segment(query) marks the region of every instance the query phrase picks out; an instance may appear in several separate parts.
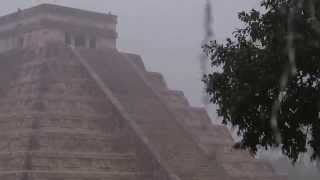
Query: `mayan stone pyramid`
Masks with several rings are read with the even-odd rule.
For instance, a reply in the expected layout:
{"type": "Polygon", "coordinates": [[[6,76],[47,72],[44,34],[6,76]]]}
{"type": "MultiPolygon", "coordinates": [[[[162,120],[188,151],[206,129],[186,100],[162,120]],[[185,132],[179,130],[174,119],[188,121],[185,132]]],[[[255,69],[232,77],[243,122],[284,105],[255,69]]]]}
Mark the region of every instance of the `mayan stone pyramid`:
{"type": "Polygon", "coordinates": [[[204,109],[191,107],[182,92],[169,90],[160,74],[146,71],[140,56],[121,52],[116,49],[117,32],[116,31],[117,17],[110,14],[104,14],[47,4],[43,4],[32,8],[19,11],[0,18],[0,172],[0,180],[275,180],[284,178],[277,175],[269,164],[255,160],[248,152],[232,150],[233,140],[228,130],[222,126],[213,125],[204,109]]]}

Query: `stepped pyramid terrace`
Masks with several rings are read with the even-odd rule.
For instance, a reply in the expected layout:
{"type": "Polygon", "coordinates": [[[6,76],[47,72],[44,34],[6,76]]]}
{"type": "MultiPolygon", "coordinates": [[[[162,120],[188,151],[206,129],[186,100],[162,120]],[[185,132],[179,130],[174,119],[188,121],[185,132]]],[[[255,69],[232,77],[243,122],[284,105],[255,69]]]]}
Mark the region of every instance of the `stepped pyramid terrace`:
{"type": "Polygon", "coordinates": [[[276,174],[274,170],[268,163],[256,160],[248,152],[232,150],[234,142],[227,128],[223,126],[213,125],[205,110],[190,106],[186,98],[181,91],[169,90],[161,74],[147,71],[139,55],[121,52],[117,48],[117,17],[113,15],[93,12],[47,4],[37,6],[0,17],[0,170],[0,180],[281,180],[286,178],[276,174]]]}

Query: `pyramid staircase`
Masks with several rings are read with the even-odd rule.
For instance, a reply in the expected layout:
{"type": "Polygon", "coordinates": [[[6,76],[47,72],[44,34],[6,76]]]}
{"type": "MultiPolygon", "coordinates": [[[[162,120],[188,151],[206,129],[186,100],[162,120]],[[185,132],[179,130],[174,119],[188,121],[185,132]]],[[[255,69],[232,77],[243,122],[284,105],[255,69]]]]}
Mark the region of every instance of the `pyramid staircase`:
{"type": "Polygon", "coordinates": [[[42,51],[40,55],[30,50],[10,52],[1,55],[0,61],[7,64],[8,71],[3,68],[1,82],[0,115],[1,130],[0,135],[0,180],[93,180],[111,179],[115,180],[136,179],[166,179],[165,174],[161,172],[161,168],[147,151],[139,145],[140,141],[131,129],[123,123],[120,115],[80,64],[66,47],[51,46],[42,51]]]}
{"type": "Polygon", "coordinates": [[[40,50],[29,49],[12,51],[0,54],[0,129],[0,180],[103,180],[107,179],[118,180],[258,180],[268,180],[285,179],[276,175],[268,164],[255,160],[247,152],[231,150],[233,140],[226,128],[212,124],[204,109],[191,107],[182,92],[169,90],[160,74],[146,71],[140,56],[123,53],[114,50],[74,49],[58,44],[51,44],[40,50]]]}
{"type": "Polygon", "coordinates": [[[108,87],[113,96],[119,101],[125,111],[129,113],[129,118],[137,124],[162,159],[164,164],[182,179],[278,179],[282,179],[285,177],[276,176],[272,168],[266,163],[259,162],[245,152],[232,150],[233,141],[231,136],[227,129],[221,126],[212,125],[205,111],[202,109],[190,107],[186,99],[181,92],[169,90],[166,86],[161,75],[156,73],[148,72],[144,68],[142,60],[139,56],[122,53],[121,54],[102,51],[89,51],[83,50],[79,58],[87,59],[88,64],[108,87]]]}
{"type": "Polygon", "coordinates": [[[237,150],[233,149],[234,141],[229,131],[226,127],[219,125],[213,125],[205,109],[203,108],[199,108],[191,107],[188,101],[182,91],[169,90],[161,73],[148,72],[144,66],[142,60],[139,56],[131,54],[127,54],[128,59],[134,63],[132,64],[149,85],[153,91],[155,91],[173,112],[177,120],[194,138],[205,154],[210,158],[214,158],[222,166],[224,170],[232,179],[245,180],[251,180],[261,179],[265,180],[278,179],[286,179],[286,176],[281,175],[277,175],[271,165],[266,162],[260,161],[256,159],[247,151],[237,150]]]}

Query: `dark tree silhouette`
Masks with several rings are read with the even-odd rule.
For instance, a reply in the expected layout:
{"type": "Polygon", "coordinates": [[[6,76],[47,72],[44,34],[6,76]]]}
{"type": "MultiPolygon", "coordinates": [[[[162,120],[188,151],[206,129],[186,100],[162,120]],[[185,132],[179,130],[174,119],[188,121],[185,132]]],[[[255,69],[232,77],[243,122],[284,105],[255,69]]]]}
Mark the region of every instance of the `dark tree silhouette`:
{"type": "Polygon", "coordinates": [[[248,149],[254,153],[260,148],[281,147],[282,151],[294,162],[309,148],[313,150],[311,157],[315,159],[320,157],[320,32],[319,26],[320,8],[320,1],[310,0],[265,0],[261,2],[262,11],[254,10],[239,13],[239,18],[246,26],[234,32],[234,38],[228,39],[223,45],[213,41],[204,46],[204,50],[210,58],[213,72],[203,77],[212,102],[218,105],[218,115],[222,117],[225,124],[230,124],[238,129],[238,134],[243,139],[234,147],[248,149]]]}

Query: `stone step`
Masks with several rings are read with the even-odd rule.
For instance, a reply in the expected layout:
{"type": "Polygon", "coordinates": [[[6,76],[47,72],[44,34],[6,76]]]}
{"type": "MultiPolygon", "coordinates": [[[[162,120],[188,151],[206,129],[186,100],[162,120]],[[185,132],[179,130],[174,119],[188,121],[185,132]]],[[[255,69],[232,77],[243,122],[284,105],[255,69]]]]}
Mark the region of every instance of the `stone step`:
{"type": "Polygon", "coordinates": [[[131,172],[127,173],[123,172],[108,172],[100,171],[102,172],[82,171],[9,171],[7,172],[0,172],[0,179],[10,180],[14,180],[23,179],[23,177],[29,177],[29,179],[35,180],[56,179],[78,180],[86,180],[91,179],[104,180],[108,179],[117,180],[149,180],[152,175],[146,173],[134,172],[136,173],[131,172]]]}
{"type": "Polygon", "coordinates": [[[247,178],[258,179],[267,178],[265,179],[271,178],[275,176],[275,173],[271,166],[269,164],[262,162],[252,161],[254,162],[220,162],[228,174],[233,177],[243,178],[247,178]]]}
{"type": "Polygon", "coordinates": [[[163,76],[159,73],[153,72],[145,72],[144,74],[148,82],[151,86],[152,87],[155,89],[161,90],[165,90],[167,89],[167,85],[165,81],[163,76]]]}
{"type": "Polygon", "coordinates": [[[175,107],[173,108],[173,112],[177,118],[178,121],[188,127],[193,128],[204,128],[208,126],[212,125],[212,123],[206,112],[207,111],[204,111],[200,108],[196,108],[188,106],[184,107],[175,107]]]}
{"type": "Polygon", "coordinates": [[[81,153],[59,152],[12,152],[8,153],[0,153],[0,171],[21,170],[25,169],[24,165],[27,157],[30,161],[28,166],[34,170],[80,170],[103,171],[110,171],[133,172],[138,171],[139,167],[136,156],[132,153],[122,153],[124,154],[116,153],[101,154],[95,153],[81,153]]]}
{"type": "Polygon", "coordinates": [[[233,153],[216,153],[216,155],[217,159],[221,162],[231,163],[242,162],[254,162],[258,160],[256,160],[252,157],[250,156],[248,152],[235,152],[233,153]]]}
{"type": "Polygon", "coordinates": [[[263,180],[288,180],[288,176],[286,175],[276,175],[275,173],[275,175],[268,177],[240,177],[235,179],[238,180],[258,180],[256,179],[263,180]]]}
{"type": "Polygon", "coordinates": [[[190,106],[188,101],[184,95],[185,94],[181,91],[168,90],[166,91],[159,91],[160,95],[164,98],[163,99],[170,107],[175,108],[177,107],[178,108],[180,107],[185,108],[190,106]]]}
{"type": "Polygon", "coordinates": [[[200,144],[204,146],[209,151],[215,151],[216,147],[222,146],[226,146],[231,147],[235,144],[234,143],[233,139],[229,139],[222,136],[221,135],[216,137],[217,136],[209,136],[205,134],[200,135],[196,136],[200,144]]]}
{"type": "MultiPolygon", "coordinates": [[[[53,102],[61,101],[68,102],[77,102],[96,103],[104,103],[106,102],[103,98],[99,97],[81,96],[73,95],[75,96],[70,96],[59,94],[61,95],[53,94],[48,94],[41,97],[44,99],[46,100],[44,101],[53,102]]],[[[21,103],[25,104],[30,103],[39,97],[37,95],[27,94],[29,95],[25,95],[19,94],[21,95],[10,96],[6,96],[6,99],[2,99],[1,102],[2,103],[10,103],[8,104],[17,103],[21,103]]]]}
{"type": "Polygon", "coordinates": [[[115,159],[128,158],[132,158],[136,159],[135,154],[134,152],[118,153],[117,152],[111,153],[92,153],[74,152],[64,151],[66,152],[61,151],[57,152],[57,151],[13,151],[11,152],[1,152],[0,154],[0,158],[13,157],[24,156],[28,155],[36,157],[44,157],[42,156],[49,157],[57,157],[82,158],[87,158],[106,159],[115,159]]]}
{"type": "Polygon", "coordinates": [[[124,134],[108,134],[102,135],[81,133],[72,131],[68,132],[41,132],[36,133],[30,130],[29,133],[23,134],[19,133],[5,136],[1,136],[2,141],[0,141],[0,151],[15,151],[21,149],[32,148],[36,150],[43,151],[74,151],[81,150],[84,152],[112,152],[114,148],[123,137],[124,134]]]}
{"type": "Polygon", "coordinates": [[[0,139],[25,137],[25,136],[29,137],[31,135],[37,134],[38,137],[47,136],[66,136],[75,137],[73,136],[81,137],[101,139],[112,139],[117,138],[123,136],[119,133],[120,129],[116,129],[113,133],[112,131],[108,132],[99,132],[87,129],[81,129],[77,128],[73,129],[67,128],[57,128],[53,127],[43,128],[32,129],[32,127],[30,128],[25,128],[17,129],[13,131],[5,131],[0,132],[0,139]]]}
{"type": "Polygon", "coordinates": [[[53,119],[65,118],[70,119],[79,119],[83,118],[88,119],[98,119],[105,118],[105,115],[91,113],[85,114],[76,114],[68,112],[47,112],[29,111],[25,111],[27,112],[15,113],[0,113],[0,123],[2,119],[3,120],[10,119],[14,119],[18,118],[21,119],[25,118],[25,119],[37,117],[42,118],[47,118],[49,117],[53,119]]]}
{"type": "MultiPolygon", "coordinates": [[[[97,81],[98,83],[102,84],[102,82],[107,86],[103,87],[108,90],[106,94],[108,94],[113,98],[117,99],[117,103],[120,103],[121,107],[120,109],[131,114],[135,112],[135,116],[129,116],[130,120],[134,121],[145,136],[140,138],[147,139],[161,159],[161,162],[165,163],[172,171],[179,175],[190,172],[196,172],[196,169],[202,166],[207,167],[213,166],[191,135],[190,133],[185,130],[181,123],[177,122],[173,110],[170,110],[166,104],[162,103],[158,94],[151,89],[145,82],[141,75],[132,68],[131,64],[121,57],[111,57],[101,53],[89,54],[85,52],[81,52],[80,60],[87,59],[86,63],[90,64],[87,71],[92,72],[94,70],[97,74],[92,73],[92,77],[99,77],[97,81]]],[[[208,116],[203,109],[197,109],[195,108],[191,110],[195,113],[195,119],[200,119],[205,122],[210,123],[208,116]]],[[[207,176],[196,175],[194,180],[200,180],[201,178],[207,176]]],[[[222,173],[216,175],[221,177],[223,172],[224,172],[221,166],[218,170],[222,173]]],[[[210,172],[204,170],[204,173],[210,172]]]]}
{"type": "Polygon", "coordinates": [[[58,97],[55,99],[37,99],[22,101],[18,100],[10,99],[6,101],[2,101],[1,104],[0,109],[0,113],[4,113],[12,111],[13,109],[17,112],[22,111],[32,110],[36,110],[40,108],[50,112],[71,112],[75,114],[80,113],[101,113],[106,112],[102,110],[104,109],[105,110],[109,108],[109,105],[104,101],[76,101],[74,98],[73,100],[67,99],[63,99],[58,97]]]}
{"type": "Polygon", "coordinates": [[[56,61],[61,61],[57,59],[53,60],[49,60],[40,62],[40,64],[30,65],[25,65],[21,68],[20,69],[21,74],[20,75],[19,80],[24,81],[26,81],[38,79],[42,78],[43,72],[44,71],[50,71],[45,75],[53,75],[49,73],[56,72],[55,77],[63,76],[74,77],[86,77],[87,74],[83,72],[83,69],[81,65],[77,65],[70,63],[64,63],[58,62],[56,61]]]}
{"type": "Polygon", "coordinates": [[[32,161],[32,166],[34,170],[50,170],[54,169],[59,170],[82,170],[99,171],[103,171],[108,172],[108,171],[131,172],[135,172],[141,168],[137,165],[136,161],[128,159],[107,159],[109,160],[103,159],[93,159],[77,158],[79,159],[63,158],[60,159],[56,158],[33,158],[32,161]]]}
{"type": "Polygon", "coordinates": [[[183,173],[182,178],[182,179],[186,178],[192,180],[216,180],[214,179],[221,180],[230,180],[226,174],[223,173],[225,173],[223,169],[216,163],[218,162],[213,162],[207,163],[209,162],[203,162],[198,168],[189,173],[183,173]]]}
{"type": "Polygon", "coordinates": [[[16,137],[12,137],[2,138],[0,142],[0,152],[9,152],[19,150],[26,150],[28,147],[30,140],[31,139],[27,136],[23,137],[14,136],[16,137]]]}
{"type": "MultiPolygon", "coordinates": [[[[205,146],[215,152],[215,148],[221,146],[230,146],[230,149],[234,142],[228,129],[223,126],[210,125],[204,126],[199,123],[199,120],[193,118],[197,117],[202,116],[202,120],[207,118],[203,116],[205,115],[207,116],[205,112],[201,112],[201,110],[195,110],[197,115],[191,118],[189,122],[184,122],[191,130],[194,135],[199,138],[199,142],[205,146]]],[[[235,152],[235,150],[229,153],[224,151],[224,152],[219,151],[216,154],[217,160],[221,162],[231,163],[235,163],[239,162],[250,163],[248,164],[241,164],[245,166],[249,166],[256,163],[258,167],[262,163],[257,163],[254,158],[250,156],[248,152],[241,151],[235,152]]],[[[207,178],[213,177],[212,172],[212,168],[204,166],[199,172],[200,172],[201,179],[207,179],[204,177],[209,177],[207,178]]],[[[264,169],[262,173],[265,177],[272,176],[273,172],[270,171],[270,169],[264,169]],[[268,172],[272,172],[269,175],[268,172]]],[[[251,176],[250,172],[245,172],[241,175],[247,178],[251,176]]],[[[181,120],[181,114],[182,116],[187,114],[180,113],[175,113],[179,115],[181,120]]],[[[179,112],[178,110],[174,112],[179,112]]]]}
{"type": "Polygon", "coordinates": [[[216,157],[216,159],[220,162],[232,163],[243,162],[254,162],[258,161],[247,151],[243,150],[237,150],[232,147],[232,144],[228,144],[219,143],[215,144],[204,144],[204,146],[207,150],[210,156],[216,157]]]}
{"type": "MultiPolygon", "coordinates": [[[[118,117],[111,113],[100,119],[93,119],[61,118],[46,118],[42,120],[37,122],[36,128],[44,132],[55,132],[55,131],[64,133],[64,132],[68,133],[91,134],[102,135],[111,133],[119,129],[121,125],[120,121],[116,121],[117,118],[118,117]]],[[[10,119],[0,121],[0,135],[21,133],[25,133],[34,129],[35,129],[34,125],[35,121],[33,118],[29,118],[23,119],[18,118],[14,120],[10,119]]]]}
{"type": "Polygon", "coordinates": [[[142,59],[141,56],[140,56],[136,54],[126,53],[121,53],[124,55],[131,61],[136,65],[136,67],[143,72],[146,72],[146,68],[142,59]]]}
{"type": "Polygon", "coordinates": [[[13,131],[13,130],[18,131],[22,131],[25,129],[30,129],[33,127],[33,123],[35,119],[42,119],[37,124],[37,128],[44,129],[58,129],[56,128],[64,129],[67,131],[73,131],[71,130],[79,131],[81,130],[85,132],[90,131],[97,133],[106,133],[111,132],[119,127],[121,123],[117,120],[119,119],[116,114],[111,112],[103,114],[94,114],[90,113],[86,114],[79,114],[75,115],[63,113],[58,113],[54,114],[50,113],[33,113],[23,113],[19,116],[15,114],[8,114],[6,115],[0,114],[0,129],[1,129],[0,133],[5,133],[13,131]]]}
{"type": "Polygon", "coordinates": [[[229,139],[222,136],[221,135],[216,137],[217,136],[209,136],[204,134],[202,135],[197,136],[199,140],[200,143],[205,146],[210,147],[219,146],[221,145],[226,146],[226,145],[230,146],[234,145],[234,143],[233,139],[229,139]]]}
{"type": "Polygon", "coordinates": [[[24,63],[21,68],[22,69],[31,71],[35,69],[39,69],[39,67],[50,65],[53,66],[70,67],[70,66],[79,67],[77,68],[81,67],[81,66],[73,61],[61,61],[60,59],[54,58],[46,58],[45,60],[43,59],[30,59],[31,61],[24,62],[24,63]]]}
{"type": "Polygon", "coordinates": [[[218,125],[212,125],[211,123],[211,125],[204,127],[193,127],[192,126],[191,131],[194,135],[199,137],[203,143],[214,144],[216,140],[217,139],[218,139],[229,142],[228,144],[233,144],[234,142],[234,141],[229,131],[226,127],[218,125]],[[212,139],[212,143],[210,143],[210,139],[212,139]]]}
{"type": "MultiPolygon", "coordinates": [[[[83,89],[80,90],[79,88],[84,87],[85,84],[87,87],[94,86],[96,85],[89,79],[88,79],[84,77],[64,77],[64,78],[58,81],[54,82],[52,82],[51,86],[53,89],[60,88],[61,88],[61,82],[65,86],[68,91],[76,90],[78,91],[82,91],[83,93],[83,89]]],[[[18,80],[11,83],[10,88],[12,91],[7,94],[12,94],[19,93],[22,92],[18,90],[26,90],[26,93],[33,93],[30,90],[39,84],[39,79],[34,79],[30,80],[18,80]]]]}

